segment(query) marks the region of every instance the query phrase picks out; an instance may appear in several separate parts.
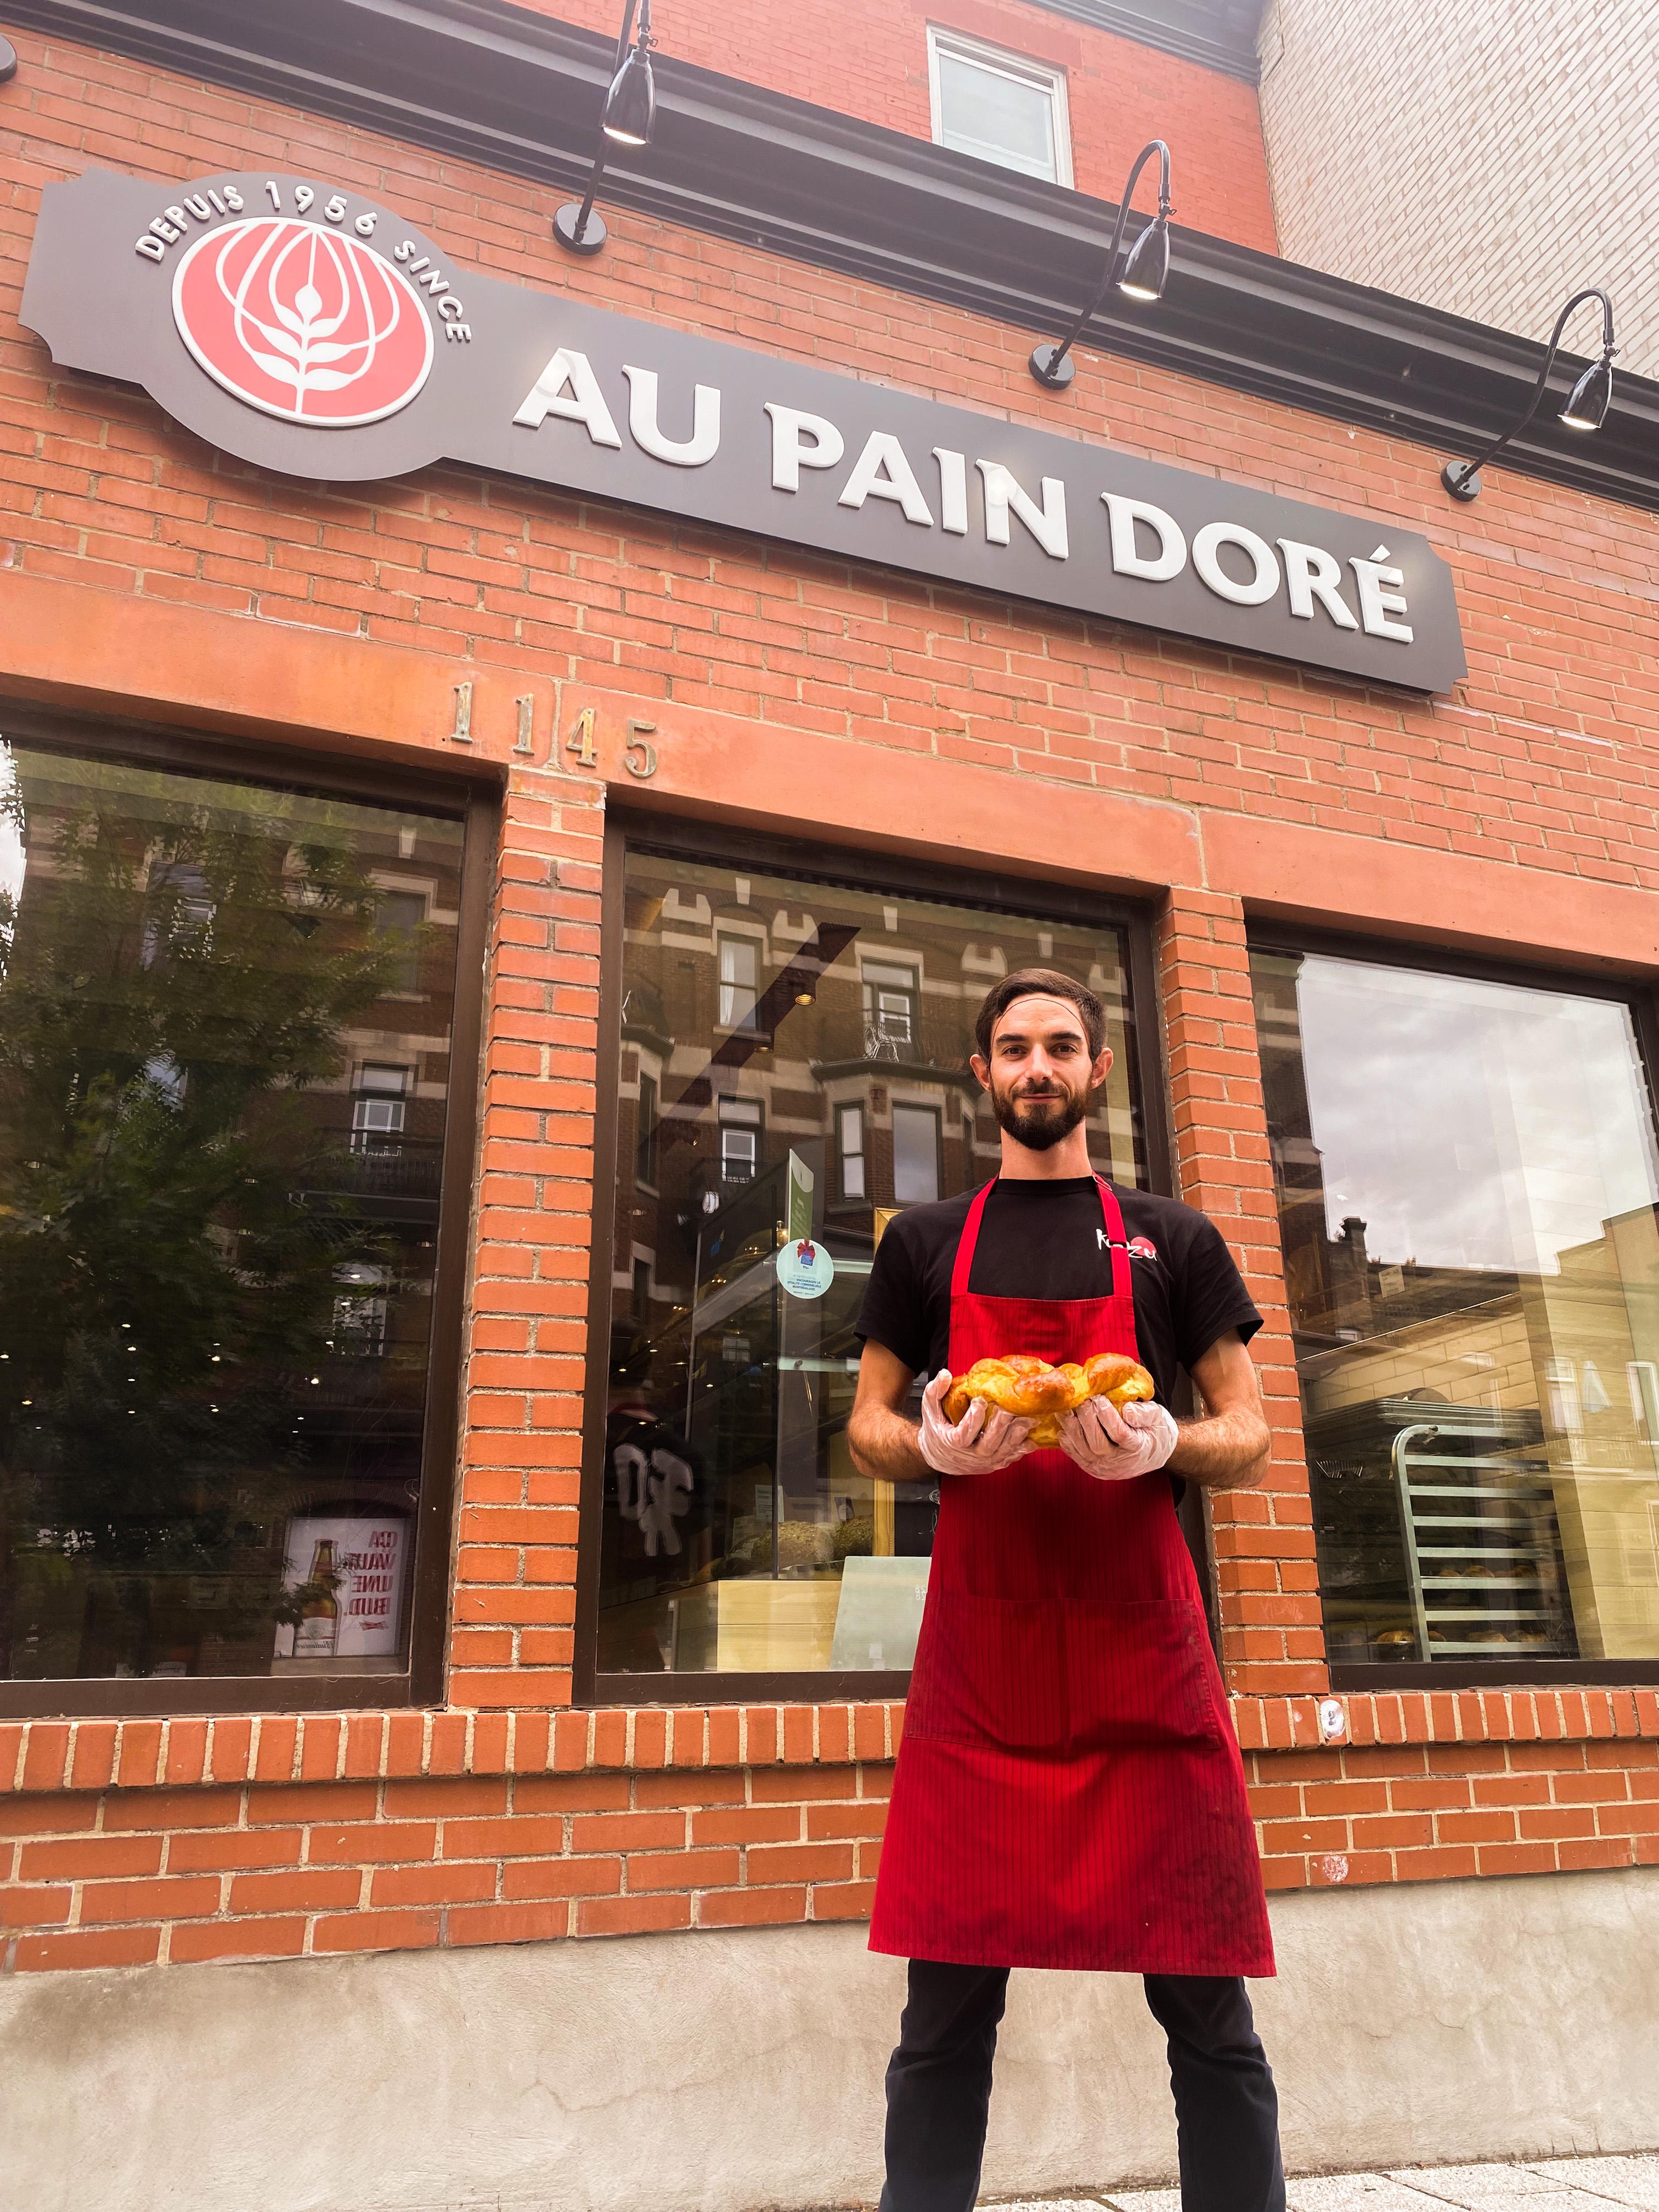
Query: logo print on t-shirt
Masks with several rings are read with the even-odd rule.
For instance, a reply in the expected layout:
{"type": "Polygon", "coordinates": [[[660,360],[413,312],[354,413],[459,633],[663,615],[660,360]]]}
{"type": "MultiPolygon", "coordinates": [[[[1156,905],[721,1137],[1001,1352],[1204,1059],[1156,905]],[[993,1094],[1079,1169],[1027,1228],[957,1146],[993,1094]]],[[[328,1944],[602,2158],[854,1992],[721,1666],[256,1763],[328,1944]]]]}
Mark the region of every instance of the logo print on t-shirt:
{"type": "MultiPolygon", "coordinates": [[[[1156,1261],[1158,1257],[1158,1249],[1151,1240],[1141,1235],[1129,1240],[1123,1248],[1133,1256],[1156,1261]]],[[[1097,1229],[1097,1249],[1106,1250],[1110,1249],[1110,1242],[1103,1225],[1097,1229]]]]}

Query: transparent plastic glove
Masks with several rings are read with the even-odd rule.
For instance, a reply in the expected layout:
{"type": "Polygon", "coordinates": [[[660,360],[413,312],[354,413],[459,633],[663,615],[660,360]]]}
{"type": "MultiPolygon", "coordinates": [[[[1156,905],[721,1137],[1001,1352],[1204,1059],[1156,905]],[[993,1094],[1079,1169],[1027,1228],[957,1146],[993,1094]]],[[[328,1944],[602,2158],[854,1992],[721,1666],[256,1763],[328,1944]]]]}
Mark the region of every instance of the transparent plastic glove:
{"type": "Polygon", "coordinates": [[[1167,1464],[1179,1440],[1176,1423],[1166,1409],[1152,1401],[1132,1402],[1120,1411],[1108,1399],[1096,1397],[1059,1419],[1060,1445],[1077,1465],[1098,1480],[1124,1480],[1154,1472],[1167,1464]]]}
{"type": "Polygon", "coordinates": [[[952,1426],[945,1419],[942,1402],[953,1378],[948,1370],[942,1370],[925,1389],[919,1448],[925,1462],[938,1473],[965,1476],[988,1474],[1006,1468],[1025,1453],[1031,1423],[979,1399],[973,1400],[959,1425],[952,1426]]]}

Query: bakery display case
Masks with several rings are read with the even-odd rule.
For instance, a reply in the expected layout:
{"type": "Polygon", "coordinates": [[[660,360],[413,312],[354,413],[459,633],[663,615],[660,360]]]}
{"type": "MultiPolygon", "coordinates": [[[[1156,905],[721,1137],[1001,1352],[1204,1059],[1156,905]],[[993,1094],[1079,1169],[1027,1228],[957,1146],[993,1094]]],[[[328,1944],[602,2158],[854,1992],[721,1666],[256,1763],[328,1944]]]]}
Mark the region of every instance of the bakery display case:
{"type": "Polygon", "coordinates": [[[1550,1467],[1535,1415],[1451,1408],[1398,1430],[1390,1453],[1410,1575],[1415,1644],[1411,1656],[1422,1660],[1498,1657],[1507,1651],[1533,1658],[1576,1656],[1550,1467]]]}
{"type": "Polygon", "coordinates": [[[1558,1518],[1541,1424],[1536,1411],[1460,1405],[1425,1391],[1343,1407],[1309,1419],[1307,1441],[1328,1655],[1333,1665],[1577,1656],[1558,1518]]]}

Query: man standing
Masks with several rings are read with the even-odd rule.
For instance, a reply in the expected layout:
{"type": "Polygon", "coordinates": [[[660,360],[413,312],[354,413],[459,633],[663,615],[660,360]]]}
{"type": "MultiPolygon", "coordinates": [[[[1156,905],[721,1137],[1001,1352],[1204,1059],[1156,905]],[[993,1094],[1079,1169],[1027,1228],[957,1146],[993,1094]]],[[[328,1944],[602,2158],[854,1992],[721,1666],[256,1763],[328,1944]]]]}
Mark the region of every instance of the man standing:
{"type": "Polygon", "coordinates": [[[969,2212],[978,2189],[996,2037],[1012,1966],[1139,1972],[1168,2045],[1177,2120],[1183,2212],[1284,2212],[1275,2095],[1242,1978],[1273,1972],[1271,1941],[1243,1772],[1191,1561],[1176,1518],[1176,1481],[1241,1487],[1260,1480],[1271,1442],[1246,1341],[1261,1321],[1214,1224],[1179,1202],[1109,1185],[1092,1172],[1084,1120],[1112,1063],[1100,1000],[1061,973],[1031,969],[1005,977],[979,1010],[973,1072],[989,1094],[1003,1134],[1000,1176],[976,1194],[905,1210],[881,1240],[860,1322],[865,1346],[848,1442],[862,1471],[890,1480],[941,1477],[939,1525],[872,1920],[872,1948],[908,1958],[908,1998],[887,2078],[885,2212],[969,2212]],[[1060,1419],[1060,1449],[1028,1449],[1029,1424],[977,1400],[954,1427],[942,1412],[949,1382],[981,1358],[1030,1352],[1056,1364],[1108,1351],[1137,1357],[1155,1378],[1158,1401],[1117,1408],[1096,1398],[1060,1419]],[[1193,1375],[1207,1414],[1178,1425],[1166,1409],[1178,1365],[1193,1375]],[[926,1368],[921,1428],[901,1409],[926,1368]]]}

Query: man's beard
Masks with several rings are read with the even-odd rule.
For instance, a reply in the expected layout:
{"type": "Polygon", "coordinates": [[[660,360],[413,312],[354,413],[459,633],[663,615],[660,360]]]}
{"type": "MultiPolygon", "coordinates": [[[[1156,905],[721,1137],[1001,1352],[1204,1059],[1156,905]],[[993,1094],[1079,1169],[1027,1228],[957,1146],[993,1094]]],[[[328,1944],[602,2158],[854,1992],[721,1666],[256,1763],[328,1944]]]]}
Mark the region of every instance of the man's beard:
{"type": "Polygon", "coordinates": [[[1046,1152],[1062,1141],[1085,1118],[1089,1103],[1087,1090],[1016,1098],[1006,1091],[993,1088],[992,1104],[1000,1126],[1022,1145],[1036,1152],[1046,1152]]]}

